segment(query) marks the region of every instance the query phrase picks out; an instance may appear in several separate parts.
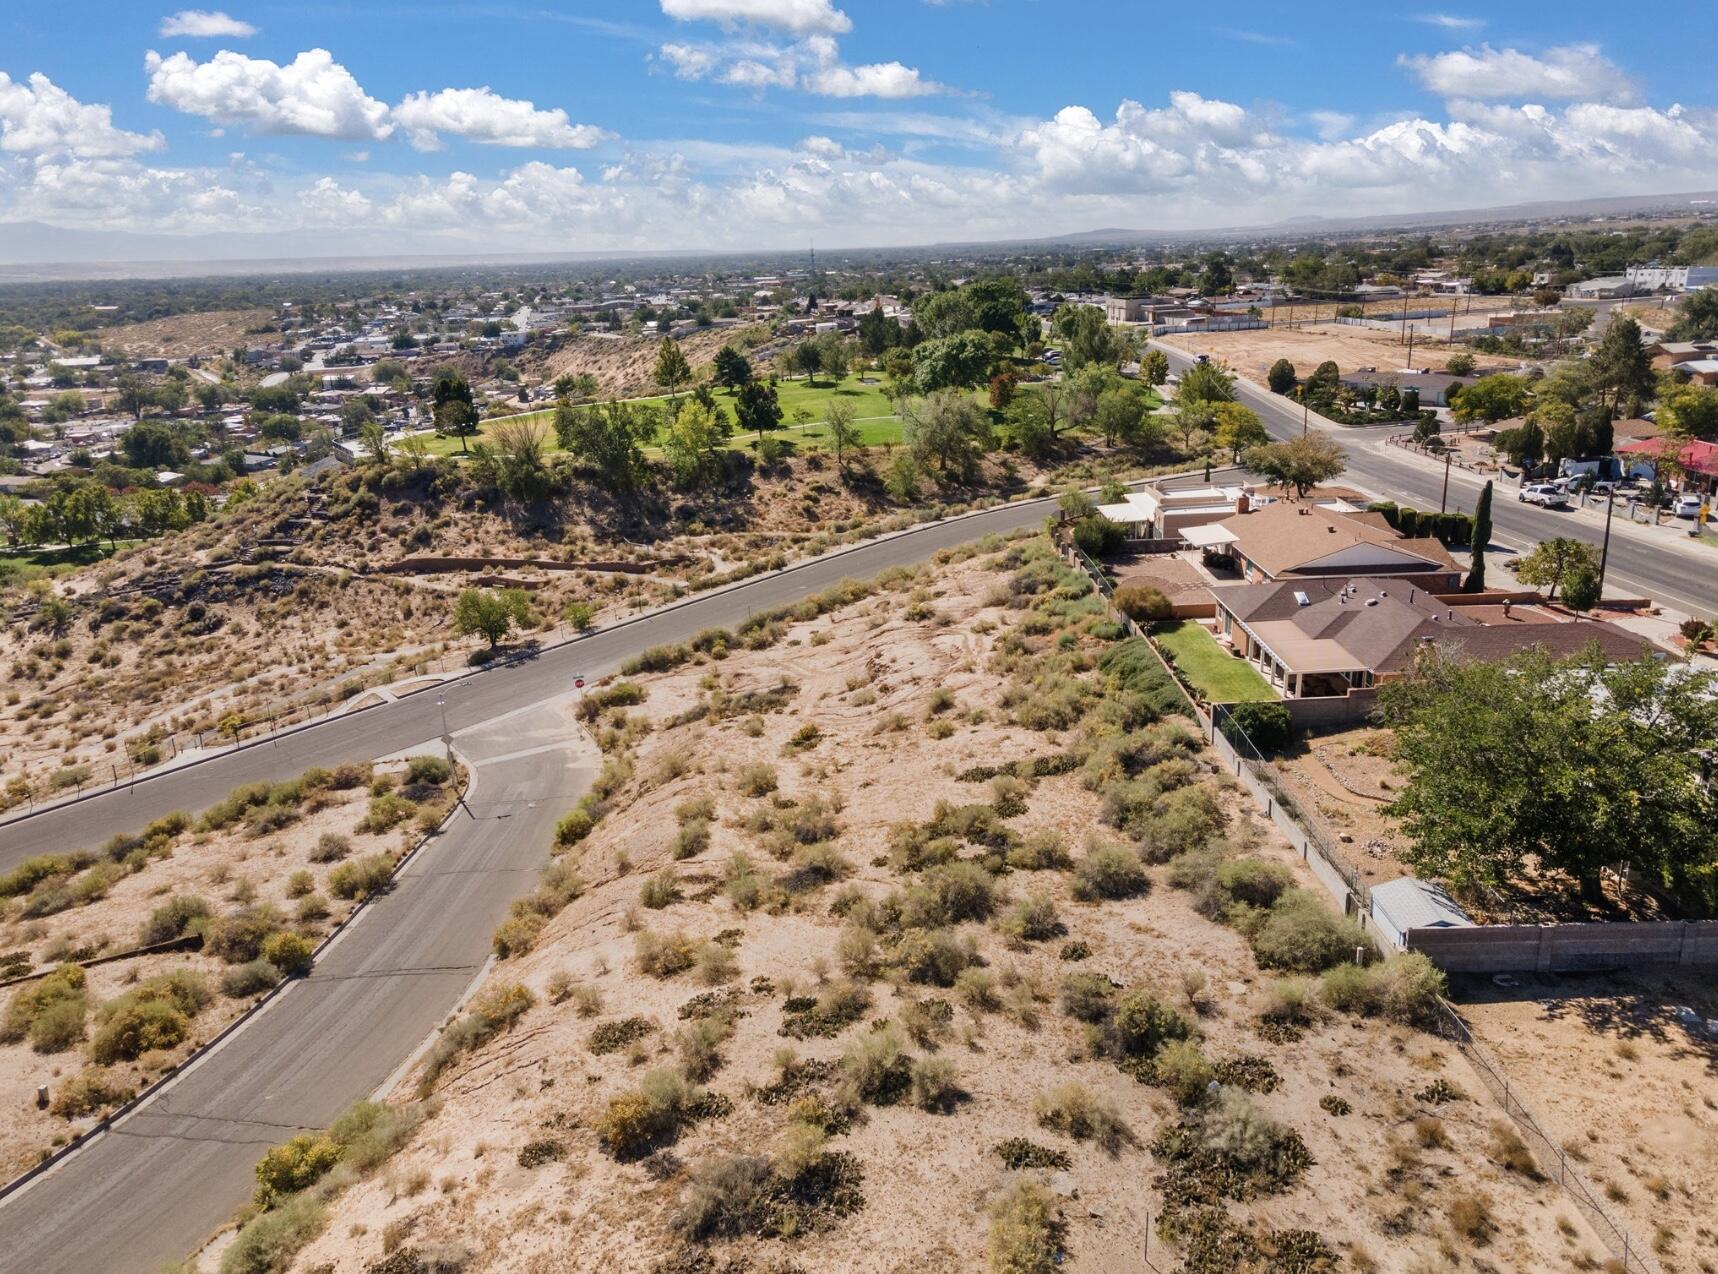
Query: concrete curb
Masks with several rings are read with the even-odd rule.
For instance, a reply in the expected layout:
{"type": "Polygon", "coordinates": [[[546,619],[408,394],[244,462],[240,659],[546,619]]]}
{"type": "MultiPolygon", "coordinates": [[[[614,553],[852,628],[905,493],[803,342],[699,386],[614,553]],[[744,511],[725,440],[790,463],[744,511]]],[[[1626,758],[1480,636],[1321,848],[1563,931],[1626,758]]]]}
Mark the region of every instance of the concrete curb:
{"type": "MultiPolygon", "coordinates": [[[[16,1177],[0,1185],[0,1202],[20,1191],[104,1133],[109,1132],[124,1119],[196,1066],[302,979],[298,977],[283,977],[278,983],[183,1060],[91,1127],[16,1177]]],[[[434,830],[425,833],[396,861],[389,878],[390,890],[398,877],[432,839],[442,834],[458,813],[467,808],[466,800],[475,784],[476,768],[467,764],[468,781],[449,812],[434,830]]],[[[313,950],[312,966],[335,942],[347,934],[359,918],[366,913],[377,895],[366,896],[313,950]]]]}

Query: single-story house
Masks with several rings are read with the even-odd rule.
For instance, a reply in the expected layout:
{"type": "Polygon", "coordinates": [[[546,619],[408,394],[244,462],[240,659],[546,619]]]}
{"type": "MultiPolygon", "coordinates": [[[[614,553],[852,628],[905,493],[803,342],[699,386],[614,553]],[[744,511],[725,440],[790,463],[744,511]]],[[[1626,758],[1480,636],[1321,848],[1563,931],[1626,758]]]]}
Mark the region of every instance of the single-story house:
{"type": "Polygon", "coordinates": [[[1648,347],[1654,369],[1665,370],[1687,362],[1718,357],[1718,342],[1707,340],[1674,342],[1660,341],[1648,347]]]}
{"type": "Polygon", "coordinates": [[[1433,643],[1479,660],[1498,660],[1537,645],[1559,656],[1576,654],[1595,641],[1609,659],[1622,663],[1654,652],[1646,639],[1603,621],[1577,619],[1533,604],[1453,605],[1411,580],[1344,577],[1214,586],[1217,634],[1288,699],[1342,697],[1409,674],[1421,649],[1433,643]]]}
{"type": "MultiPolygon", "coordinates": [[[[1681,471],[1683,490],[1709,493],[1718,492],[1718,444],[1696,440],[1682,444],[1678,457],[1678,466],[1681,471]]],[[[1615,449],[1619,455],[1637,458],[1653,464],[1674,445],[1669,439],[1648,438],[1618,445],[1615,449]]]]}
{"type": "Polygon", "coordinates": [[[1408,875],[1373,887],[1369,890],[1371,918],[1389,941],[1398,949],[1405,948],[1409,932],[1418,929],[1446,929],[1472,927],[1473,922],[1441,886],[1408,875]]]}
{"type": "MultiPolygon", "coordinates": [[[[1283,501],[1250,507],[1198,530],[1199,545],[1231,559],[1245,582],[1265,582],[1285,579],[1371,576],[1403,578],[1435,590],[1452,590],[1460,584],[1461,570],[1441,543],[1433,537],[1405,537],[1390,527],[1382,514],[1363,511],[1346,502],[1300,503],[1283,501]]],[[[1191,543],[1196,537],[1191,529],[1182,533],[1191,543]]]]}
{"type": "Polygon", "coordinates": [[[1418,391],[1420,404],[1424,407],[1448,407],[1452,389],[1472,384],[1479,378],[1474,376],[1455,376],[1448,373],[1423,370],[1382,371],[1365,369],[1341,374],[1342,384],[1357,392],[1393,386],[1399,390],[1413,389],[1418,391]]]}
{"type": "Polygon", "coordinates": [[[1709,356],[1703,358],[1687,360],[1676,365],[1678,370],[1688,376],[1693,383],[1709,387],[1718,384],[1718,357],[1709,356]]]}

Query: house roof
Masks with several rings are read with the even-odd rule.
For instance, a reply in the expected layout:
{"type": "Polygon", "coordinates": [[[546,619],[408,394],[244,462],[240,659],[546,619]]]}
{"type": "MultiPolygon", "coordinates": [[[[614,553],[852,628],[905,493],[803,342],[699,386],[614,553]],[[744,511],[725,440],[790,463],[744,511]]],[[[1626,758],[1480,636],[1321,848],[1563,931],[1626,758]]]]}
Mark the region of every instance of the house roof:
{"type": "MultiPolygon", "coordinates": [[[[1718,444],[1701,441],[1689,441],[1681,446],[1678,461],[1683,469],[1701,474],[1718,476],[1718,444]]],[[[1617,453],[1640,454],[1658,457],[1669,452],[1676,445],[1672,439],[1648,438],[1623,444],[1616,447],[1617,453]]]]}
{"type": "Polygon", "coordinates": [[[1645,639],[1602,621],[1564,619],[1556,613],[1525,606],[1512,607],[1510,620],[1492,623],[1491,608],[1451,607],[1418,585],[1400,580],[1372,578],[1300,578],[1255,584],[1219,586],[1211,590],[1220,605],[1244,623],[1291,671],[1304,674],[1361,671],[1388,673],[1408,670],[1421,643],[1432,642],[1478,660],[1493,661],[1535,645],[1557,656],[1577,654],[1595,641],[1610,660],[1634,660],[1653,649],[1645,639]]]}
{"type": "MultiPolygon", "coordinates": [[[[1346,513],[1316,505],[1285,502],[1270,504],[1225,519],[1217,524],[1232,533],[1237,550],[1273,577],[1293,572],[1319,571],[1318,563],[1337,554],[1363,546],[1375,549],[1378,562],[1399,569],[1434,571],[1457,569],[1444,546],[1433,538],[1405,538],[1389,528],[1380,515],[1376,519],[1364,513],[1346,513]],[[1388,562],[1393,555],[1404,559],[1399,563],[1388,562]]],[[[1354,575],[1357,564],[1353,560],[1329,573],[1354,575]]]]}

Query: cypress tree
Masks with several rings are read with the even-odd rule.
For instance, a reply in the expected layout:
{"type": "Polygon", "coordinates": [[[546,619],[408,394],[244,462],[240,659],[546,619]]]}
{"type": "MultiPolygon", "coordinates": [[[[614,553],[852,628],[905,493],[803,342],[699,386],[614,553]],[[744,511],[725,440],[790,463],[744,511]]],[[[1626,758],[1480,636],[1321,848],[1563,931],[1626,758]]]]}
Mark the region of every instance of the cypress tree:
{"type": "Polygon", "coordinates": [[[1491,509],[1493,494],[1493,483],[1487,480],[1477,503],[1474,518],[1471,553],[1471,566],[1463,588],[1465,592],[1482,592],[1485,588],[1485,567],[1484,554],[1492,529],[1491,509]]]}

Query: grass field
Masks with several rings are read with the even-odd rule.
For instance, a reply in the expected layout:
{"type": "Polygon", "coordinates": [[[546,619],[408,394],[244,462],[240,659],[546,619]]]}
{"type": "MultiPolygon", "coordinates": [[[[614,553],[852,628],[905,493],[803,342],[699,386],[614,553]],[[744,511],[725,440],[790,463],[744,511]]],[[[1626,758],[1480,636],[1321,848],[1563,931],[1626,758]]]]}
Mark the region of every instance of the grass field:
{"type": "Polygon", "coordinates": [[[119,549],[129,548],[144,541],[120,539],[116,548],[106,543],[87,543],[69,547],[65,546],[43,549],[17,549],[0,552],[0,577],[43,574],[60,575],[109,558],[119,549]]]}
{"type": "MultiPolygon", "coordinates": [[[[776,388],[783,415],[783,429],[774,436],[793,442],[803,451],[827,449],[827,431],[820,427],[832,402],[841,401],[853,406],[865,446],[883,445],[900,441],[900,422],[879,378],[867,382],[852,376],[837,381],[821,376],[814,386],[802,380],[781,380],[776,388]],[[795,412],[809,413],[803,433],[795,412]]],[[[438,455],[458,455],[462,450],[460,439],[451,437],[427,438],[430,453],[438,455]]],[[[553,423],[554,409],[544,409],[507,418],[547,426],[553,423]]],[[[751,447],[756,441],[756,434],[736,434],[729,446],[739,449],[751,447]]],[[[670,400],[665,394],[628,401],[666,408],[670,400]]],[[[733,416],[733,394],[723,389],[715,394],[718,402],[733,416]]],[[[466,441],[477,441],[498,422],[485,420],[481,435],[466,441]]],[[[549,439],[549,450],[559,449],[553,438],[549,439]]]]}
{"type": "Polygon", "coordinates": [[[1173,656],[1176,668],[1209,702],[1219,703],[1274,700],[1278,696],[1248,661],[1236,658],[1223,649],[1205,628],[1195,621],[1183,620],[1158,625],[1153,630],[1152,637],[1160,647],[1173,656]]]}
{"type": "MultiPolygon", "coordinates": [[[[813,385],[799,379],[779,381],[777,391],[783,414],[782,428],[772,436],[802,452],[830,450],[828,432],[824,424],[830,404],[837,401],[849,404],[854,411],[863,447],[892,446],[902,441],[902,424],[879,378],[848,376],[837,381],[823,376],[813,385]],[[801,411],[807,416],[803,424],[795,416],[801,411]]],[[[431,454],[457,456],[463,450],[459,438],[433,437],[425,439],[431,454]]],[[[554,409],[544,409],[504,419],[551,426],[554,409]]],[[[748,450],[756,448],[757,434],[736,432],[728,444],[731,449],[748,450]]],[[[716,400],[733,417],[733,395],[727,390],[716,391],[716,400]]],[[[627,401],[666,408],[669,398],[660,395],[627,401]]],[[[497,420],[484,421],[482,434],[467,441],[476,441],[495,427],[497,420]]],[[[1162,403],[1160,397],[1149,392],[1146,400],[1153,410],[1162,403]]],[[[974,398],[987,403],[986,390],[973,390],[974,398]]],[[[546,441],[549,451],[559,450],[552,434],[546,441]]]]}

